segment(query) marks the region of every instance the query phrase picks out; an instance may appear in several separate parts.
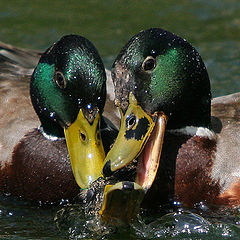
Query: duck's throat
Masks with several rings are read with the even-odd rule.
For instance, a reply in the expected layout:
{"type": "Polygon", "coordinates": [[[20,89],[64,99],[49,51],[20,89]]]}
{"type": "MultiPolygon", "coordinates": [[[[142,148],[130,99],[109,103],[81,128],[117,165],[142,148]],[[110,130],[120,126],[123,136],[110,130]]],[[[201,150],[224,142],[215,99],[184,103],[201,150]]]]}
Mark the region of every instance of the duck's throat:
{"type": "Polygon", "coordinates": [[[48,119],[48,118],[44,116],[40,116],[39,118],[41,122],[41,128],[42,132],[45,137],[48,136],[50,136],[46,138],[56,139],[63,138],[64,138],[64,133],[63,129],[58,123],[48,119]]]}

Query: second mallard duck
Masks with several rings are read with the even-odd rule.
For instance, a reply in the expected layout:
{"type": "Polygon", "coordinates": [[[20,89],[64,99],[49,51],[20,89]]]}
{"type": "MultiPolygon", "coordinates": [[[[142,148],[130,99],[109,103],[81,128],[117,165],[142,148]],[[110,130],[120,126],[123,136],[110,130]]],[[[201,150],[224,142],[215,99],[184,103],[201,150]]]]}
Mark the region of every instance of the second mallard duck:
{"type": "Polygon", "coordinates": [[[21,50],[16,51],[8,46],[3,46],[1,51],[0,96],[1,105],[0,112],[0,190],[27,199],[44,202],[53,202],[72,197],[78,193],[79,189],[73,178],[72,169],[77,183],[81,188],[85,188],[100,176],[105,155],[101,138],[99,122],[104,107],[106,95],[106,75],[102,61],[97,51],[91,42],[83,37],[76,35],[69,35],[62,38],[43,53],[30,79],[28,68],[30,62],[39,58],[38,54],[25,52],[21,50]],[[17,66],[13,57],[15,51],[14,58],[21,64],[17,66]],[[68,156],[68,151],[71,159],[71,166],[68,156]]]}
{"type": "Polygon", "coordinates": [[[115,143],[106,158],[103,172],[105,176],[110,176],[138,158],[136,182],[142,186],[148,194],[144,201],[153,206],[175,199],[189,206],[201,201],[213,204],[221,204],[233,206],[240,204],[240,120],[239,116],[240,100],[240,93],[213,101],[212,106],[213,110],[212,115],[220,118],[211,118],[211,99],[210,82],[206,68],[198,52],[185,40],[170,32],[157,28],[153,28],[139,33],[131,39],[121,51],[113,64],[112,75],[115,88],[116,102],[122,115],[120,131],[115,143]]]}

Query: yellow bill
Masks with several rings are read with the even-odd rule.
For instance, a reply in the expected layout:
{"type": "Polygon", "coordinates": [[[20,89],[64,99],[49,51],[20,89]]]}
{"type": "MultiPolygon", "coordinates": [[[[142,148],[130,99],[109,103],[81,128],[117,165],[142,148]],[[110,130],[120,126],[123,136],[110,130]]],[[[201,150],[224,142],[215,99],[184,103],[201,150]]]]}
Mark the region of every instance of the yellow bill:
{"type": "Polygon", "coordinates": [[[109,175],[113,172],[125,166],[134,160],[138,155],[141,151],[149,137],[154,127],[155,123],[149,115],[144,112],[142,108],[138,104],[133,94],[130,92],[129,101],[129,106],[125,114],[126,115],[121,114],[121,124],[119,132],[116,140],[113,146],[107,155],[104,161],[105,166],[104,167],[103,172],[105,176],[109,175]]]}
{"type": "Polygon", "coordinates": [[[88,188],[89,184],[97,179],[101,176],[105,154],[102,142],[100,135],[99,123],[100,116],[98,112],[92,123],[90,124],[84,115],[81,108],[75,122],[68,127],[64,129],[65,136],[68,150],[73,171],[74,176],[78,185],[82,188],[88,188]]]}
{"type": "Polygon", "coordinates": [[[164,113],[155,113],[152,115],[147,114],[140,106],[132,93],[129,93],[129,105],[125,114],[121,116],[121,124],[118,136],[112,148],[111,148],[104,161],[104,165],[103,172],[104,176],[110,176],[113,172],[126,166],[138,157],[138,163],[136,181],[146,192],[151,186],[157,173],[162,149],[167,118],[164,113]]]}
{"type": "Polygon", "coordinates": [[[104,192],[104,198],[101,210],[99,212],[100,218],[105,222],[117,225],[127,224],[134,220],[140,209],[140,206],[144,196],[144,191],[142,187],[135,183],[131,182],[119,182],[114,185],[106,185],[104,192]]]}

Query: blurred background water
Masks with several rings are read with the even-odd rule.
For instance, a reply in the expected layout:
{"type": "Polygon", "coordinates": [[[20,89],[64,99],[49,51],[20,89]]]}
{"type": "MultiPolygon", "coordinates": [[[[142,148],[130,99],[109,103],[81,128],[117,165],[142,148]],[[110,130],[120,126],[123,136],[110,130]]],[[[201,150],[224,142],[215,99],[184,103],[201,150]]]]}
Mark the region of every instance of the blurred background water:
{"type": "Polygon", "coordinates": [[[30,1],[26,0],[16,1],[0,1],[0,40],[22,47],[44,50],[63,35],[71,33],[81,34],[93,42],[99,51],[107,67],[110,68],[111,64],[123,45],[134,35],[141,30],[153,27],[160,27],[173,32],[188,40],[194,46],[198,49],[208,69],[211,80],[213,96],[217,96],[240,91],[240,82],[238,79],[240,72],[240,16],[239,12],[240,8],[240,2],[237,0],[184,0],[180,1],[174,0],[117,0],[113,1],[109,0],[102,1],[98,0],[78,1],[71,0],[67,1],[61,0],[55,1],[41,0],[30,1]]]}
{"type": "MultiPolygon", "coordinates": [[[[0,1],[0,41],[21,47],[44,50],[65,34],[75,33],[84,36],[93,42],[102,57],[107,68],[111,67],[112,62],[122,47],[130,38],[141,30],[153,27],[160,27],[175,33],[186,39],[198,49],[207,67],[210,76],[213,96],[218,96],[240,91],[240,83],[239,79],[240,71],[240,1],[236,0],[179,0],[107,0],[103,1],[97,0],[82,1],[78,0],[58,0],[54,1],[44,0],[36,0],[32,1],[24,0],[11,0],[9,1],[0,1]]],[[[168,216],[163,219],[158,216],[151,225],[144,223],[133,226],[130,231],[124,231],[103,239],[223,239],[240,239],[238,224],[239,211],[229,212],[219,213],[218,217],[213,217],[212,213],[206,217],[210,222],[197,216],[185,213],[179,222],[179,216],[168,216]],[[185,223],[177,226],[176,222],[185,223]]],[[[74,228],[69,227],[65,234],[59,231],[53,219],[59,207],[41,207],[22,201],[1,196],[0,201],[0,239],[63,239],[67,236],[72,239],[81,239],[85,236],[74,234],[74,228]]]]}

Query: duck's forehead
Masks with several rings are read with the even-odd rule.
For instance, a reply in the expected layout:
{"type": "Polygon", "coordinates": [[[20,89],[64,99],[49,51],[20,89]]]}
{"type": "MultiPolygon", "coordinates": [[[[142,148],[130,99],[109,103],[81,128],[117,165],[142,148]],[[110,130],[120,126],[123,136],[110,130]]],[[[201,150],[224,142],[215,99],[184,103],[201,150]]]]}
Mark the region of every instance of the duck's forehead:
{"type": "MultiPolygon", "coordinates": [[[[150,55],[155,55],[162,54],[172,48],[177,47],[183,46],[186,44],[186,40],[183,39],[172,33],[165,31],[159,31],[161,30],[154,31],[155,29],[151,31],[145,31],[140,33],[131,39],[125,47],[125,56],[132,56],[135,58],[142,56],[142,57],[146,57],[150,55]]],[[[123,51],[124,53],[124,48],[123,51]]]]}
{"type": "Polygon", "coordinates": [[[100,58],[93,53],[84,51],[78,51],[78,54],[74,51],[69,54],[65,69],[65,75],[69,82],[71,87],[71,91],[74,95],[79,96],[79,103],[81,102],[84,106],[90,104],[96,105],[101,111],[104,105],[106,88],[105,86],[106,82],[106,77],[105,70],[100,58]]]}
{"type": "Polygon", "coordinates": [[[81,50],[70,52],[67,57],[64,68],[65,68],[66,75],[70,78],[76,74],[80,74],[82,75],[89,80],[91,79],[96,81],[97,79],[101,80],[104,76],[104,68],[102,63],[100,59],[92,53],[90,52],[86,52],[80,49],[81,50]]]}
{"type": "Polygon", "coordinates": [[[47,52],[49,60],[50,57],[55,65],[56,70],[59,70],[63,72],[67,78],[75,77],[79,74],[84,76],[84,78],[95,78],[95,76],[99,76],[104,75],[104,67],[101,59],[96,49],[92,43],[86,39],[80,36],[74,35],[70,35],[64,37],[59,41],[52,46],[47,52]]]}
{"type": "Polygon", "coordinates": [[[105,71],[104,66],[101,59],[97,53],[91,49],[84,47],[80,48],[77,48],[70,51],[65,55],[65,59],[62,59],[63,63],[62,68],[66,78],[72,84],[79,89],[88,89],[92,91],[94,95],[101,94],[102,88],[105,83],[106,79],[105,71]]]}

